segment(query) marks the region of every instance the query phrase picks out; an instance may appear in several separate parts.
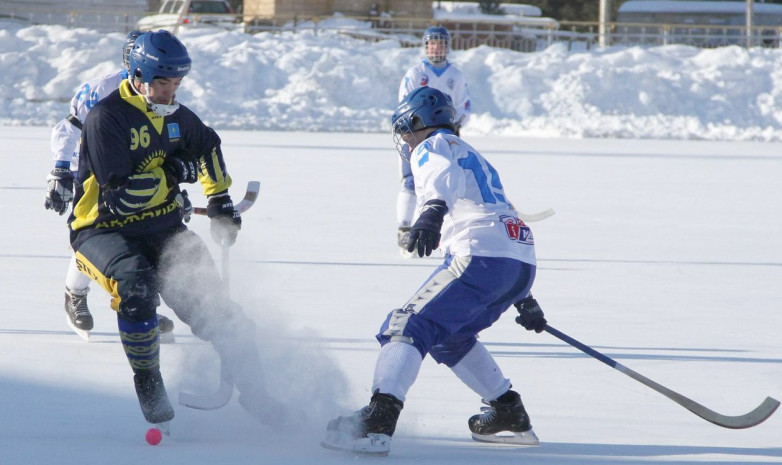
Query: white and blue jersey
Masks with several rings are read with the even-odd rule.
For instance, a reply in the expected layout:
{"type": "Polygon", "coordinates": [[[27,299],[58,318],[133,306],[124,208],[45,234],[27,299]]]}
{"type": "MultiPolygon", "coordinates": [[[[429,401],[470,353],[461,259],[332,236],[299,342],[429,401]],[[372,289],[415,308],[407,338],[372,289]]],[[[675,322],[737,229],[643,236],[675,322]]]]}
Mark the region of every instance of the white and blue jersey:
{"type": "Polygon", "coordinates": [[[480,153],[449,130],[441,128],[413,150],[410,162],[414,178],[418,213],[429,200],[444,200],[448,208],[441,231],[440,247],[446,255],[445,261],[403,306],[389,313],[377,336],[381,344],[396,341],[412,344],[424,356],[429,353],[438,362],[453,367],[476,345],[478,333],[492,325],[509,307],[525,298],[530,292],[536,272],[536,260],[533,236],[529,227],[522,221],[505,195],[498,173],[480,153]]]}
{"type": "Polygon", "coordinates": [[[463,126],[469,118],[471,113],[471,104],[468,86],[462,72],[455,66],[447,61],[444,67],[434,67],[425,58],[422,62],[410,68],[404,76],[400,84],[398,99],[400,101],[416,88],[427,86],[439,90],[451,98],[457,111],[456,122],[463,126]]]}
{"type": "Polygon", "coordinates": [[[118,72],[92,79],[82,84],[72,99],[70,105],[69,115],[57,123],[53,129],[51,137],[51,148],[56,166],[65,168],[69,167],[75,173],[78,169],[78,162],[79,144],[81,133],[81,128],[89,112],[96,103],[118,88],[121,82],[128,77],[128,71],[124,69],[118,72]]]}
{"type": "Polygon", "coordinates": [[[429,200],[439,199],[446,202],[448,212],[444,219],[440,248],[446,255],[500,257],[512,258],[532,265],[536,264],[534,241],[529,227],[521,221],[505,194],[497,171],[477,150],[447,130],[439,130],[416,147],[411,156],[411,166],[414,178],[418,213],[429,200]]]}

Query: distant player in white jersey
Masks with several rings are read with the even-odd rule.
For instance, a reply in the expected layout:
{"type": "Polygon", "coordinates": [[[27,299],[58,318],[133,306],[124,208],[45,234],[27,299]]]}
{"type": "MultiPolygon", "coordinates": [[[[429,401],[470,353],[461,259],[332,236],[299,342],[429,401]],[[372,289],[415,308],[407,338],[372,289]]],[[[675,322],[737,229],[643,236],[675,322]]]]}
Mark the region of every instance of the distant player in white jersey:
{"type": "Polygon", "coordinates": [[[330,422],[322,445],[327,448],[383,455],[389,453],[391,440],[408,391],[416,379],[424,357],[429,353],[436,362],[446,365],[490,407],[468,419],[468,427],[476,441],[537,445],[538,441],[520,397],[486,348],[477,339],[478,333],[492,325],[512,305],[519,310],[518,323],[528,330],[543,332],[547,323],[540,307],[530,293],[536,270],[535,246],[530,228],[523,222],[505,195],[498,173],[480,153],[455,134],[457,112],[448,96],[435,88],[423,87],[412,91],[399,105],[392,118],[394,138],[401,156],[409,157],[415,182],[418,218],[411,228],[407,250],[424,257],[440,246],[446,259],[403,306],[390,312],[377,335],[381,348],[375,367],[370,404],[350,416],[342,416],[330,422]]]}
{"type": "MultiPolygon", "coordinates": [[[[135,41],[144,32],[133,30],[127,34],[122,50],[123,70],[90,80],[82,85],[71,101],[69,115],[55,125],[52,132],[51,145],[55,166],[47,178],[47,190],[45,198],[45,208],[53,210],[62,215],[66,213],[73,198],[73,183],[79,164],[78,156],[82,125],[91,108],[100,100],[118,88],[121,82],[128,78],[128,57],[135,41]]],[[[72,255],[66,276],[65,305],[69,325],[84,338],[95,325],[87,304],[87,295],[91,279],[77,269],[75,257],[72,255]]],[[[160,332],[169,333],[173,330],[173,321],[163,316],[159,316],[160,332]]]]}
{"type": "MultiPolygon", "coordinates": [[[[424,60],[409,69],[404,76],[399,87],[398,100],[402,100],[411,92],[420,87],[427,86],[440,90],[451,98],[456,108],[456,133],[459,134],[459,129],[469,120],[471,109],[469,89],[461,70],[446,59],[450,50],[451,38],[449,31],[444,27],[430,27],[424,33],[423,40],[426,56],[424,60]]],[[[416,200],[414,183],[409,161],[400,157],[400,171],[402,179],[402,185],[397,197],[398,244],[401,248],[400,253],[406,257],[415,256],[404,251],[409,236],[409,232],[413,217],[416,200]]]]}

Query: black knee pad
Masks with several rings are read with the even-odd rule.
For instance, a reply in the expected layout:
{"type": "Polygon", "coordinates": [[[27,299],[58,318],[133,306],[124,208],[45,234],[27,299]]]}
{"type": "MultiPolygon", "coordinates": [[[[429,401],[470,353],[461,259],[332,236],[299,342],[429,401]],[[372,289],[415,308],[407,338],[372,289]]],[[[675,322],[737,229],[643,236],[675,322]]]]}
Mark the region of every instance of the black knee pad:
{"type": "Polygon", "coordinates": [[[125,320],[131,322],[139,322],[153,317],[160,302],[156,284],[155,275],[152,269],[123,273],[116,276],[119,285],[118,290],[120,299],[119,308],[120,316],[125,320]]]}

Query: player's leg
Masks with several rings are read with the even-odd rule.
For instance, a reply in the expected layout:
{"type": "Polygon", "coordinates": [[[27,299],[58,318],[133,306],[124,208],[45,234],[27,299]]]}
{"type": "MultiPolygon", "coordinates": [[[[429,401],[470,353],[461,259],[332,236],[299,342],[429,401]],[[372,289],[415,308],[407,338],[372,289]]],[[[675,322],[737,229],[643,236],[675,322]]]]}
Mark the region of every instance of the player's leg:
{"type": "Polygon", "coordinates": [[[89,290],[90,278],[79,270],[76,261],[75,255],[72,255],[68,267],[65,283],[65,303],[64,307],[71,326],[84,331],[88,331],[92,329],[94,325],[94,321],[87,304],[87,295],[89,290]]]}
{"type": "Polygon", "coordinates": [[[146,420],[151,423],[163,423],[173,419],[174,413],[168,398],[160,371],[159,352],[159,333],[156,309],[160,302],[158,295],[156,270],[153,264],[155,257],[150,248],[150,241],[132,241],[115,232],[95,235],[78,244],[76,256],[80,268],[112,295],[111,307],[118,313],[118,325],[121,341],[134,375],[134,382],[141,409],[146,420]]]}
{"type": "MultiPolygon", "coordinates": [[[[497,274],[516,277],[516,284],[510,286],[509,291],[487,306],[484,312],[445,341],[432,347],[430,353],[435,360],[450,367],[460,380],[477,393],[488,407],[484,407],[481,414],[472,416],[468,421],[468,425],[474,439],[479,441],[511,443],[526,445],[536,445],[539,441],[532,428],[529,416],[518,393],[511,389],[511,384],[485,346],[478,341],[475,335],[492,325],[512,304],[527,295],[534,279],[535,267],[519,262],[509,261],[507,266],[498,267],[486,266],[489,281],[502,280],[497,274]],[[490,274],[495,274],[495,278],[491,278],[490,274]]],[[[480,286],[479,282],[470,284],[480,286]]]]}
{"type": "MultiPolygon", "coordinates": [[[[330,422],[323,443],[326,447],[380,454],[388,453],[392,436],[407,392],[417,377],[423,358],[429,351],[461,329],[472,324],[482,328],[496,321],[501,312],[487,315],[486,309],[493,302],[512,292],[518,293],[522,289],[515,289],[516,280],[509,277],[485,276],[484,268],[494,269],[490,260],[456,257],[440,266],[410,300],[403,307],[390,312],[377,337],[382,345],[375,367],[371,399],[369,405],[349,416],[342,416],[330,422]]],[[[518,271],[515,267],[507,266],[496,271],[518,271]]]]}
{"type": "MultiPolygon", "coordinates": [[[[89,309],[87,301],[87,295],[89,291],[89,286],[91,281],[90,277],[80,271],[77,265],[75,255],[72,255],[66,276],[65,285],[65,310],[71,325],[76,328],[83,331],[90,331],[94,326],[94,318],[89,309]]],[[[161,335],[172,333],[174,326],[174,322],[170,319],[162,315],[158,315],[159,330],[161,335]]]]}

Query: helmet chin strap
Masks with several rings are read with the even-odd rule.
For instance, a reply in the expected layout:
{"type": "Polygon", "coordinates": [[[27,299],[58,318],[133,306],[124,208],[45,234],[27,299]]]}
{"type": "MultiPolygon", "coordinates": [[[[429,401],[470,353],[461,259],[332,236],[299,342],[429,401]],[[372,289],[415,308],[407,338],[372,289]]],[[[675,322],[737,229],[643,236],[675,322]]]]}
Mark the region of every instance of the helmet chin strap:
{"type": "Polygon", "coordinates": [[[146,103],[149,109],[157,115],[163,117],[171,115],[179,109],[179,105],[174,96],[171,100],[172,103],[168,104],[161,104],[152,102],[149,97],[149,83],[143,83],[146,94],[141,94],[135,86],[133,78],[129,76],[127,80],[131,83],[130,87],[133,92],[144,97],[146,103]]]}
{"type": "Polygon", "coordinates": [[[152,102],[149,97],[149,83],[144,82],[143,86],[144,85],[146,93],[144,96],[148,106],[156,115],[164,117],[172,114],[178,110],[179,105],[174,96],[172,96],[169,104],[163,104],[152,102]]]}

